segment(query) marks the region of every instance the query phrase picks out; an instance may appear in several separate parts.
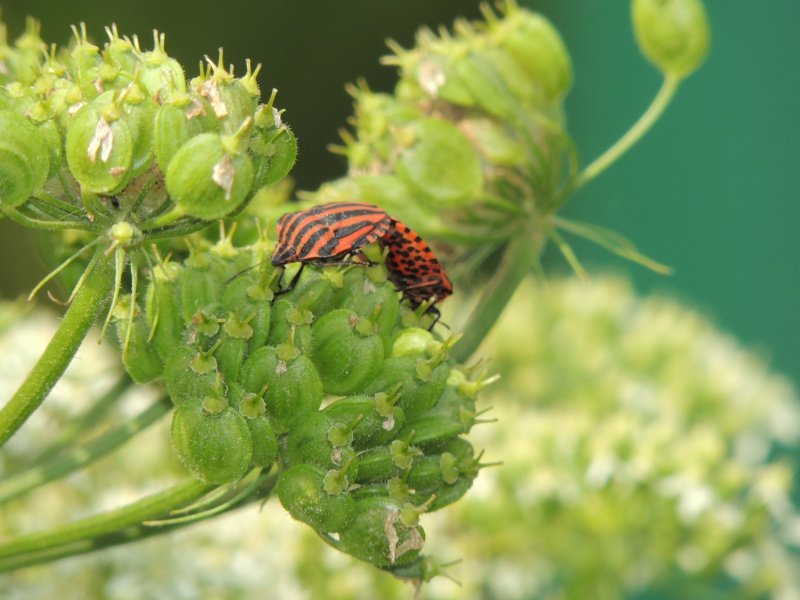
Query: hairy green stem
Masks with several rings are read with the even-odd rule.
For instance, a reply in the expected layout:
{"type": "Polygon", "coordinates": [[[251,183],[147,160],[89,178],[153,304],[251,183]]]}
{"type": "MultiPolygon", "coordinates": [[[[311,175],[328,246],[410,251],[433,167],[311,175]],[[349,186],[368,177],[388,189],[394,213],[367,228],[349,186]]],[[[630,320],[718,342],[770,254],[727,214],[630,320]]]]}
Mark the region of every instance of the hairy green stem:
{"type": "Polygon", "coordinates": [[[0,412],[0,447],[4,444],[21,426],[40,405],[68,366],[97,317],[107,302],[113,279],[113,270],[110,266],[109,257],[103,255],[105,248],[101,247],[96,251],[97,260],[92,272],[86,279],[70,305],[58,329],[40,358],[18,390],[0,412]]]}
{"type": "Polygon", "coordinates": [[[643,136],[661,116],[675,94],[682,79],[672,74],[667,74],[659,91],[648,108],[631,128],[615,143],[589,165],[572,181],[563,197],[564,199],[581,188],[600,174],[643,137],[643,136]]]}
{"type": "Polygon", "coordinates": [[[23,226],[39,229],[52,230],[72,230],[77,229],[92,232],[98,234],[102,233],[102,230],[92,223],[80,221],[45,220],[28,217],[16,209],[8,207],[4,207],[2,213],[23,226]]]}
{"type": "Polygon", "coordinates": [[[44,552],[51,552],[61,546],[68,546],[90,542],[94,539],[109,535],[124,529],[140,525],[144,521],[166,517],[171,511],[194,501],[215,486],[191,479],[121,508],[89,517],[48,530],[20,536],[0,545],[0,571],[5,568],[4,559],[13,557],[19,560],[23,559],[25,554],[34,554],[44,552]]]}
{"type": "MultiPolygon", "coordinates": [[[[190,504],[210,491],[214,486],[191,480],[179,484],[169,489],[112,512],[94,516],[50,531],[27,535],[0,546],[0,572],[13,570],[144,539],[151,536],[167,533],[175,529],[183,527],[195,521],[186,521],[156,526],[145,526],[143,522],[164,518],[177,509],[190,504]]],[[[224,512],[245,506],[251,503],[264,500],[272,494],[278,478],[277,473],[273,473],[263,479],[259,488],[235,505],[229,505],[224,512]]],[[[207,517],[200,517],[196,520],[203,520],[207,517]]]]}
{"type": "Polygon", "coordinates": [[[519,285],[537,263],[543,244],[524,232],[512,238],[505,252],[499,269],[488,285],[462,330],[465,334],[455,345],[451,354],[458,362],[464,363],[470,358],[495,324],[519,285]]]}
{"type": "Polygon", "coordinates": [[[0,483],[0,503],[6,502],[45,484],[70,474],[105,456],[155,422],[172,409],[172,403],[165,396],[136,417],[83,446],[72,449],[63,456],[58,456],[35,468],[27,470],[0,483]]]}

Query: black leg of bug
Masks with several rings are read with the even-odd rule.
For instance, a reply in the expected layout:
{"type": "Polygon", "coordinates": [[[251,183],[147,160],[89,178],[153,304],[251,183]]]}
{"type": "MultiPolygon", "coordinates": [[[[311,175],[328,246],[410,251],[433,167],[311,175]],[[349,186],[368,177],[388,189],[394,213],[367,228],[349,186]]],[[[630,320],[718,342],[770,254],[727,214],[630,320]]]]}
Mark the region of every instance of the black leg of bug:
{"type": "Polygon", "coordinates": [[[279,296],[291,292],[295,288],[304,269],[306,262],[301,262],[298,270],[286,288],[280,288],[281,281],[285,272],[285,269],[282,269],[278,281],[278,291],[274,292],[273,300],[279,296]]]}
{"type": "MultiPolygon", "coordinates": [[[[434,319],[427,329],[431,333],[436,324],[440,321],[441,317],[441,311],[432,304],[423,314],[429,314],[434,315],[434,319]]],[[[444,323],[441,324],[449,329],[449,327],[444,323]]]]}

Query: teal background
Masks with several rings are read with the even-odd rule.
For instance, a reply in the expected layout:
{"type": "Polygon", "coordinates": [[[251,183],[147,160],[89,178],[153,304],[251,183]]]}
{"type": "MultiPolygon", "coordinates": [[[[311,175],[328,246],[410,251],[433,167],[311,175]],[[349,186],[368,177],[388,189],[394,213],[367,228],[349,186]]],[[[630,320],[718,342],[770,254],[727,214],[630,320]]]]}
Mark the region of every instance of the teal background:
{"type": "MultiPolygon", "coordinates": [[[[800,295],[798,218],[800,214],[800,170],[794,164],[800,156],[800,69],[796,68],[800,52],[800,4],[795,0],[772,0],[758,4],[745,0],[716,0],[708,4],[712,30],[712,50],[704,67],[685,82],[666,114],[640,144],[569,203],[566,215],[610,227],[634,240],[644,253],[675,268],[673,277],[656,275],[576,240],[575,247],[590,270],[613,269],[629,272],[640,291],[667,291],[698,307],[749,346],[759,348],[768,361],[800,382],[800,295]]],[[[144,47],[150,48],[152,28],[167,32],[167,50],[194,74],[204,53],[216,60],[218,47],[225,46],[225,60],[242,70],[246,56],[265,64],[259,79],[263,91],[278,87],[280,104],[300,141],[300,159],[293,173],[300,188],[309,189],[344,172],[344,161],[326,151],[351,111],[351,100],[343,90],[344,83],[365,77],[373,89],[389,91],[395,79],[393,70],[379,65],[378,57],[387,53],[384,41],[389,36],[410,47],[418,25],[451,24],[455,16],[479,17],[478,3],[471,0],[364,0],[267,2],[157,2],[153,0],[125,3],[91,0],[76,5],[50,0],[5,2],[3,15],[13,40],[22,32],[26,13],[42,19],[44,40],[67,43],[70,24],[85,21],[95,41],[104,41],[103,26],[115,21],[123,34],[138,33],[144,47]]],[[[585,164],[609,146],[638,118],[660,86],[660,76],[638,53],[630,26],[627,2],[620,0],[553,0],[526,3],[549,17],[561,31],[574,59],[575,83],[566,103],[569,123],[585,164]]],[[[45,271],[18,227],[3,221],[0,226],[0,295],[14,297],[33,286],[45,271]]],[[[563,260],[551,251],[546,262],[551,273],[565,270],[563,260]]]]}

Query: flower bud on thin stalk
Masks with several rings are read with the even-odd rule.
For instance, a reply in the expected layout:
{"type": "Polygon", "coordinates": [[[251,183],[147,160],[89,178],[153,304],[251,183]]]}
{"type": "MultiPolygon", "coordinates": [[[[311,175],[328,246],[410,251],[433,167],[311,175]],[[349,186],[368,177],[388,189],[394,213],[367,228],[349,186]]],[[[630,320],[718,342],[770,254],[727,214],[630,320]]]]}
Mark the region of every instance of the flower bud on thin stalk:
{"type": "Polygon", "coordinates": [[[700,0],[633,0],[632,5],[632,15],[637,41],[644,55],[660,70],[666,75],[683,78],[695,71],[703,61],[708,51],[709,39],[709,29],[704,6],[700,0]]]}

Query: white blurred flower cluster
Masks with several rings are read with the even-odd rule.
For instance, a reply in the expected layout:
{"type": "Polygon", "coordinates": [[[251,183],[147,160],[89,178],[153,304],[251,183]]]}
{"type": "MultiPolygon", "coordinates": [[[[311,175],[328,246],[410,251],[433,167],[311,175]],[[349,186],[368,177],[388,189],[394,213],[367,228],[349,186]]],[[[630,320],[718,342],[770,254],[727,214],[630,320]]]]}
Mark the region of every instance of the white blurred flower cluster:
{"type": "Polygon", "coordinates": [[[796,454],[791,454],[800,436],[800,403],[789,381],[769,372],[760,357],[746,350],[696,312],[664,297],[637,298],[629,283],[619,278],[598,278],[586,286],[573,279],[552,282],[544,288],[523,287],[482,350],[492,358],[492,369],[504,375],[491,397],[500,426],[484,428],[483,447],[504,466],[482,471],[474,490],[447,515],[449,537],[430,528],[432,539],[458,539],[456,547],[468,566],[464,590],[432,597],[572,599],[601,598],[800,598],[800,559],[795,552],[800,541],[800,520],[792,499],[796,454]]]}
{"type": "MultiPolygon", "coordinates": [[[[499,423],[474,430],[476,448],[486,448],[485,462],[503,460],[503,466],[483,469],[472,492],[448,510],[422,517],[432,542],[425,549],[442,562],[461,557],[464,562],[449,570],[463,586],[438,578],[421,589],[427,599],[471,599],[742,598],[800,599],[800,522],[792,498],[800,415],[800,403],[790,384],[697,313],[667,298],[638,298],[625,280],[600,276],[587,286],[572,279],[551,281],[545,289],[524,286],[479,354],[492,357],[491,369],[504,377],[489,394],[499,423]]],[[[0,597],[20,600],[32,598],[323,598],[332,599],[411,598],[412,588],[330,550],[271,501],[259,512],[255,505],[166,536],[1,577],[0,597]]],[[[157,427],[85,473],[33,493],[68,516],[88,494],[106,507],[114,485],[126,479],[132,495],[138,481],[151,492],[154,473],[165,479],[178,473],[165,429],[157,427]],[[92,482],[79,497],[70,491],[83,480],[92,482]]],[[[12,504],[29,526],[44,502],[12,504]]],[[[18,518],[7,509],[5,520],[18,518]]]]}

